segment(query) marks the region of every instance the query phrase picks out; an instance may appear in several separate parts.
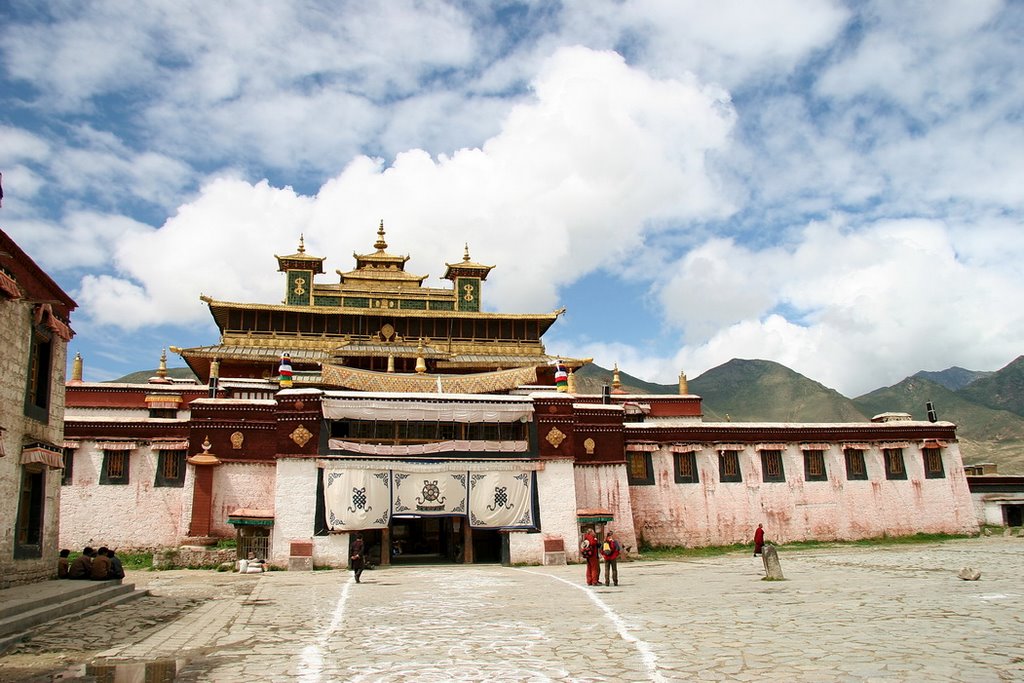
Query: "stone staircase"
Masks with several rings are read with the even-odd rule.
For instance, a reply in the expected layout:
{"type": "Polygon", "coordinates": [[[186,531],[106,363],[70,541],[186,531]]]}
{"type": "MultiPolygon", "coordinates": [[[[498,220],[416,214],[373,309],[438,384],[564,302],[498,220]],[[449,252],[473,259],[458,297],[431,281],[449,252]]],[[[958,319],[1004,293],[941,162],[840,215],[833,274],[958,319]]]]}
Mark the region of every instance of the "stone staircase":
{"type": "Polygon", "coordinates": [[[0,590],[0,654],[24,638],[27,630],[49,621],[71,615],[84,616],[129,600],[148,595],[148,590],[136,590],[133,584],[117,580],[101,581],[50,580],[0,590]]]}

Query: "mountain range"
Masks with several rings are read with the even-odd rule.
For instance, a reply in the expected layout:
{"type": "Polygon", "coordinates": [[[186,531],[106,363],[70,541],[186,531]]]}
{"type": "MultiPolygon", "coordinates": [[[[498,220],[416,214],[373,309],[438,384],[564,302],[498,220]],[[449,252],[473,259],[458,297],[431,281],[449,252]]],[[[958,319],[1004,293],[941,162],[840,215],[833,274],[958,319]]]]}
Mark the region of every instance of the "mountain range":
{"type": "MultiPolygon", "coordinates": [[[[880,388],[858,397],[849,398],[776,362],[753,359],[734,359],[709,370],[688,382],[688,391],[703,398],[704,420],[744,422],[862,422],[881,412],[906,412],[918,420],[927,420],[927,402],[932,403],[940,420],[956,422],[964,463],[993,462],[1001,474],[1024,474],[1024,355],[995,372],[970,371],[956,366],[940,371],[921,371],[892,386],[880,388]]],[[[612,383],[613,371],[590,363],[574,373],[577,391],[581,393],[600,393],[604,385],[612,383]]],[[[677,394],[679,385],[649,383],[620,371],[621,388],[629,394],[677,394]]],[[[145,382],[157,372],[150,370],[128,374],[115,382],[145,382]]],[[[168,376],[183,379],[195,377],[188,368],[168,369],[168,376]]]]}

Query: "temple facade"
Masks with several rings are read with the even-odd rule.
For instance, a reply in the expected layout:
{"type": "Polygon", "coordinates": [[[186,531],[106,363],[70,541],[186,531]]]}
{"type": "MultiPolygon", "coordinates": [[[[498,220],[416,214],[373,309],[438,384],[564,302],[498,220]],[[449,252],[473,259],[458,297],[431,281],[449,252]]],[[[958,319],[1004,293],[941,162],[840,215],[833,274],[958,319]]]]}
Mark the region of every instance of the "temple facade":
{"type": "Polygon", "coordinates": [[[57,573],[59,513],[63,460],[64,373],[67,343],[74,336],[70,326],[70,314],[76,307],[75,303],[5,232],[0,231],[0,417],[0,554],[0,588],[53,578],[57,573]]]}
{"type": "Polygon", "coordinates": [[[163,368],[146,384],[83,383],[78,371],[67,386],[62,544],[100,543],[121,548],[161,548],[235,538],[242,556],[250,550],[280,566],[344,565],[353,534],[362,534],[372,562],[482,562],[549,563],[577,561],[580,528],[614,529],[624,546],[726,544],[745,541],[761,522],[772,540],[849,539],[922,532],[962,533],[978,530],[952,423],[912,422],[907,415],[888,414],[862,424],[759,424],[702,422],[701,402],[681,378],[679,395],[627,395],[614,384],[602,395],[577,394],[572,373],[590,360],[549,356],[541,338],[562,313],[506,314],[486,312],[481,303],[489,266],[472,261],[466,246],[462,260],[445,265],[450,287],[424,287],[425,277],[406,272],[408,257],[390,254],[382,222],[371,253],[355,255],[355,268],[323,283],[325,259],[307,254],[301,238],[296,254],[276,257],[286,291],[280,305],[227,302],[204,297],[221,334],[214,346],[173,348],[199,377],[199,383],[170,380],[163,368]]]}

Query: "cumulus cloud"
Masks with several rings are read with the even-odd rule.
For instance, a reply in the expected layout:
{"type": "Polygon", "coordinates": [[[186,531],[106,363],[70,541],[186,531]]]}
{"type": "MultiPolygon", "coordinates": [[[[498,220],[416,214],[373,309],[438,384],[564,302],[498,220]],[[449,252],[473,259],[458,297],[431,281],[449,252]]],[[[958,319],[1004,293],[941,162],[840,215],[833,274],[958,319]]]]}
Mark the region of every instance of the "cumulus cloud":
{"type": "MultiPolygon", "coordinates": [[[[704,155],[726,142],[734,115],[724,93],[692,79],[657,80],[628,67],[619,55],[574,47],[556,53],[534,81],[534,98],[513,109],[500,132],[482,147],[435,158],[422,151],[403,152],[387,167],[379,160],[357,158],[313,197],[302,197],[287,189],[224,179],[210,183],[159,230],[129,236],[114,246],[119,278],[91,278],[82,285],[81,301],[110,324],[133,326],[152,323],[154,316],[186,323],[204,314],[191,305],[198,290],[222,298],[279,300],[281,283],[265,276],[273,266],[269,251],[291,249],[303,232],[310,252],[332,257],[370,250],[378,220],[384,217],[392,250],[416,254],[408,269],[438,278],[442,263],[457,261],[467,240],[476,259],[502,262],[489,281],[488,305],[503,310],[551,310],[558,305],[557,288],[641,246],[649,222],[668,217],[687,221],[727,214],[730,210],[705,167],[704,155]],[[199,252],[206,255],[201,265],[183,266],[199,252]],[[115,295],[121,302],[117,316],[107,304],[115,295]]],[[[352,263],[333,261],[328,268],[348,270],[352,263]]]]}

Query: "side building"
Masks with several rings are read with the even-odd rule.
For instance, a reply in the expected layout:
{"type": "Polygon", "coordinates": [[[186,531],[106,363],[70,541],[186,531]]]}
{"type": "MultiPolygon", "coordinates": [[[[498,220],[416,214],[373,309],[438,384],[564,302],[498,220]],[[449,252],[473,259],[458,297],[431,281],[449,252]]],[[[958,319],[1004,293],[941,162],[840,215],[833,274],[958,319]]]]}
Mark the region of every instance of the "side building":
{"type": "Polygon", "coordinates": [[[963,533],[978,530],[952,423],[916,423],[904,415],[884,415],[871,422],[827,425],[704,423],[700,397],[690,394],[681,379],[679,395],[625,395],[615,385],[604,395],[575,394],[573,372],[589,360],[548,356],[541,339],[560,314],[503,314],[483,311],[481,300],[489,267],[464,258],[446,267],[450,288],[428,288],[405,268],[408,257],[389,254],[382,224],[372,253],[355,255],[356,269],[338,273],[338,284],[320,284],[324,259],[307,254],[301,239],[297,254],[276,258],[286,286],[284,304],[251,304],[206,299],[221,337],[211,346],[176,350],[200,379],[196,385],[168,381],[162,370],[147,384],[119,385],[73,381],[68,386],[67,437],[72,472],[62,498],[69,521],[62,536],[68,546],[90,542],[142,549],[237,538],[241,555],[251,551],[281,566],[344,565],[352,535],[361,533],[376,565],[415,561],[546,563],[578,560],[577,543],[581,527],[613,528],[625,546],[727,544],[746,540],[761,522],[772,540],[845,539],[923,532],[963,533]]]}
{"type": "Polygon", "coordinates": [[[73,336],[69,317],[76,304],[5,232],[0,231],[0,428],[0,528],[4,529],[0,542],[0,588],[47,579],[55,576],[58,552],[59,514],[63,459],[64,372],[68,342],[73,336]]]}

